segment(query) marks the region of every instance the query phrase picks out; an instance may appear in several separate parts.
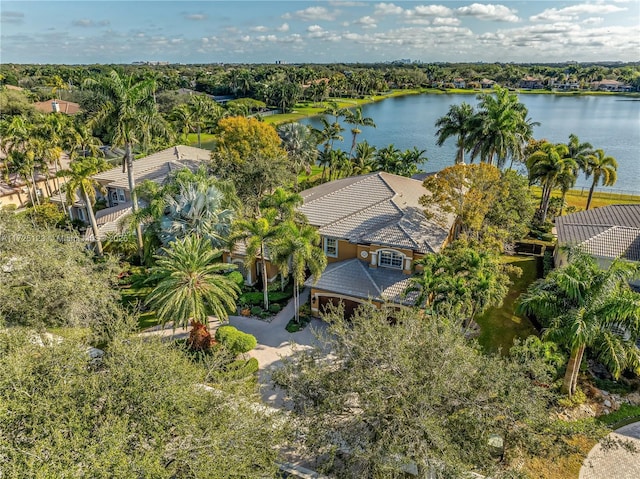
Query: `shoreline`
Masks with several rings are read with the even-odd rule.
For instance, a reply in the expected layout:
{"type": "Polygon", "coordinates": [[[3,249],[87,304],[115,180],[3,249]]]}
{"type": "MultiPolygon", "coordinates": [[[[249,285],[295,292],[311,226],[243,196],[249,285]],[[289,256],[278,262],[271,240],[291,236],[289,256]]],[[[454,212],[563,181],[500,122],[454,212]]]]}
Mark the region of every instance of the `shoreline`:
{"type": "MultiPolygon", "coordinates": [[[[329,98],[321,103],[305,102],[297,103],[295,108],[289,113],[281,113],[263,117],[263,121],[276,126],[285,123],[295,122],[301,119],[314,117],[323,115],[325,110],[330,102],[337,102],[339,108],[349,108],[379,102],[391,98],[418,95],[476,95],[484,93],[490,93],[493,89],[453,89],[422,88],[418,89],[393,89],[388,94],[368,96],[362,99],[352,98],[329,98]],[[322,107],[310,106],[314,104],[322,104],[322,107]]],[[[640,92],[616,92],[594,91],[559,91],[516,89],[510,91],[520,95],[553,95],[570,97],[579,96],[618,96],[625,99],[621,101],[640,101],[640,92]]]]}

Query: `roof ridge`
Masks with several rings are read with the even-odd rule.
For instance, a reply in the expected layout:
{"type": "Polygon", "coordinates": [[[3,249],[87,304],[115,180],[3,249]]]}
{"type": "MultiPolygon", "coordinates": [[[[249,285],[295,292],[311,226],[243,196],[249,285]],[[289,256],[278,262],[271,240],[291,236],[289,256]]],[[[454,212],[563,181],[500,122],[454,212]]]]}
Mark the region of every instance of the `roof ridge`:
{"type": "MultiPolygon", "coordinates": [[[[418,249],[420,248],[419,244],[415,241],[409,232],[403,227],[401,223],[402,219],[404,219],[404,215],[398,223],[397,224],[402,231],[410,240],[415,246],[417,250],[418,249]]],[[[432,249],[430,244],[429,246],[432,250],[433,248],[432,249]]]]}
{"type": "Polygon", "coordinates": [[[367,277],[371,282],[374,286],[377,292],[379,297],[382,297],[382,291],[376,282],[370,274],[368,270],[368,267],[365,267],[361,261],[356,258],[353,258],[357,261],[367,277]]]}
{"type": "MultiPolygon", "coordinates": [[[[396,205],[391,199],[387,198],[378,202],[364,207],[346,216],[344,216],[330,223],[324,225],[319,229],[323,229],[327,227],[335,225],[367,210],[378,206],[388,201],[397,209],[398,209],[401,214],[404,211],[396,205]]],[[[395,220],[390,220],[384,227],[389,226],[387,225],[391,223],[395,220]]]]}

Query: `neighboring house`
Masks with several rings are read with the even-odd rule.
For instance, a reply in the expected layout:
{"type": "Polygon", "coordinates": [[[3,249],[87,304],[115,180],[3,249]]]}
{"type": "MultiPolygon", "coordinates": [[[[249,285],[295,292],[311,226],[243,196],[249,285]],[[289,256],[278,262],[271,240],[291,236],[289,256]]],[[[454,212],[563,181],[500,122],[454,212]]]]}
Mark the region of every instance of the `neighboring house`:
{"type": "Polygon", "coordinates": [[[479,84],[482,89],[491,88],[493,88],[494,85],[496,85],[496,82],[492,80],[484,78],[484,79],[481,80],[479,84]]]}
{"type": "Polygon", "coordinates": [[[462,78],[455,78],[453,82],[453,83],[454,88],[462,89],[466,88],[466,83],[464,79],[462,78]]]}
{"type": "MultiPolygon", "coordinates": [[[[311,278],[306,284],[311,287],[311,310],[317,314],[329,303],[336,304],[342,302],[348,315],[360,304],[371,302],[378,307],[390,303],[405,305],[413,304],[414,296],[402,297],[410,276],[414,272],[415,261],[427,254],[438,252],[452,239],[453,217],[444,228],[426,218],[418,199],[426,193],[421,181],[382,172],[332,181],[302,192],[304,203],[298,210],[307,216],[309,223],[317,228],[322,238],[322,246],[329,263],[316,285],[311,278]]],[[[241,249],[237,249],[225,260],[241,265],[244,258],[241,249]]],[[[249,271],[241,269],[250,282],[255,279],[256,267],[249,271]]],[[[269,280],[274,280],[279,271],[269,264],[269,280]]]]}
{"type": "MultiPolygon", "coordinates": [[[[15,173],[6,174],[6,154],[0,148],[0,207],[4,206],[13,205],[19,208],[24,207],[31,202],[32,197],[42,199],[49,197],[53,198],[58,186],[64,183],[64,178],[56,178],[56,171],[53,165],[47,171],[43,170],[36,171],[34,175],[35,183],[30,179],[28,186],[22,175],[15,173]]],[[[60,169],[67,168],[69,160],[67,154],[63,153],[60,157],[60,169]]]]}
{"type": "Polygon", "coordinates": [[[45,113],[49,113],[56,112],[64,113],[70,115],[74,115],[80,112],[80,105],[76,103],[62,100],[50,99],[52,100],[48,100],[34,103],[34,107],[39,111],[45,113]]]}
{"type": "Polygon", "coordinates": [[[598,82],[593,82],[590,89],[602,91],[621,92],[628,92],[633,91],[633,87],[631,85],[627,85],[621,82],[614,80],[609,80],[605,79],[598,82]]]}
{"type": "Polygon", "coordinates": [[[540,79],[528,76],[520,80],[519,86],[520,88],[527,89],[540,89],[544,88],[544,84],[540,79]]]}
{"type": "MultiPolygon", "coordinates": [[[[104,240],[108,233],[122,233],[122,219],[132,212],[132,202],[117,205],[113,207],[107,208],[100,210],[95,213],[96,222],[98,227],[100,239],[104,240]]],[[[85,232],[84,239],[91,242],[95,240],[93,233],[92,228],[88,227],[85,232]]],[[[84,221],[88,222],[88,219],[84,221]]]]}
{"type": "MultiPolygon", "coordinates": [[[[194,170],[202,163],[210,158],[210,151],[190,146],[178,145],[155,153],[143,158],[134,161],[134,177],[136,184],[148,179],[161,184],[171,172],[184,168],[190,168],[194,170]]],[[[109,231],[116,231],[113,227],[122,217],[129,213],[131,205],[131,194],[128,182],[128,173],[123,171],[122,166],[118,166],[94,176],[97,181],[101,184],[105,191],[96,191],[96,199],[102,199],[106,202],[107,208],[96,212],[96,217],[105,218],[103,225],[98,222],[101,237],[109,231]],[[117,219],[109,215],[117,214],[117,219]]],[[[77,196],[72,206],[67,204],[72,219],[78,219],[89,223],[85,202],[77,196]]],[[[50,199],[59,204],[67,198],[62,195],[56,195],[50,199]]]]}
{"type": "MultiPolygon", "coordinates": [[[[566,263],[566,252],[562,250],[563,246],[575,245],[594,257],[602,268],[606,268],[617,258],[634,262],[640,262],[640,205],[611,205],[557,217],[555,221],[559,247],[555,249],[554,258],[557,267],[566,263]]],[[[631,285],[636,289],[640,289],[640,277],[631,285]]]]}

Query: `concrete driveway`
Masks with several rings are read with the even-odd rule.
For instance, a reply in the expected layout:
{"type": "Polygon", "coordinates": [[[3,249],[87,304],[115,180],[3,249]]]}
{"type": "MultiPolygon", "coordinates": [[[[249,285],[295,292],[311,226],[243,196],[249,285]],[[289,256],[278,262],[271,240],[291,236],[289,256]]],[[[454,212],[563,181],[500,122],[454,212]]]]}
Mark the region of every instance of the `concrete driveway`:
{"type": "Polygon", "coordinates": [[[579,475],[579,479],[636,479],[640,478],[640,422],[636,422],[618,429],[607,436],[607,439],[622,440],[627,441],[635,446],[636,452],[632,452],[623,447],[618,446],[608,450],[603,449],[602,443],[596,444],[589,453],[582,466],[579,475]]]}
{"type": "MultiPolygon", "coordinates": [[[[247,354],[257,359],[260,366],[259,379],[262,397],[265,402],[274,407],[283,407],[282,391],[274,389],[271,380],[271,373],[282,364],[281,358],[289,356],[293,353],[293,345],[298,349],[310,348],[319,344],[314,333],[326,329],[326,323],[318,319],[314,319],[305,329],[296,333],[290,333],[284,328],[294,315],[294,307],[292,299],[270,322],[250,317],[236,316],[229,316],[229,324],[244,332],[251,334],[256,337],[258,343],[256,348],[247,354]]],[[[141,336],[159,335],[176,339],[188,336],[189,330],[185,328],[173,329],[171,323],[163,329],[152,328],[143,332],[141,336]]],[[[309,291],[306,287],[300,294],[300,304],[307,302],[309,297],[309,291]]],[[[216,318],[210,317],[209,328],[213,330],[219,326],[220,322],[216,318]]]]}

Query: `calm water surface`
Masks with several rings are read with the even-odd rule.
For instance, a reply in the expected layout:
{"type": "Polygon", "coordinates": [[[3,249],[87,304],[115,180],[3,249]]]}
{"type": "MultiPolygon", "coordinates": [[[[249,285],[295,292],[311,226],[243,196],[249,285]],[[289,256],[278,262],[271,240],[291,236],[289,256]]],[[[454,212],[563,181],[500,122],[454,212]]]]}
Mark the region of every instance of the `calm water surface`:
{"type": "MultiPolygon", "coordinates": [[[[519,96],[521,102],[527,106],[530,118],[540,123],[534,130],[534,138],[544,138],[553,142],[567,142],[570,133],[575,133],[582,142],[588,141],[596,148],[600,148],[618,160],[618,181],[610,191],[620,190],[640,192],[640,102],[621,97],[607,96],[565,96],[528,94],[519,96]]],[[[415,146],[426,151],[428,162],[421,167],[426,171],[435,171],[453,164],[455,156],[455,139],[451,138],[441,147],[436,146],[435,125],[437,119],[446,114],[450,105],[465,102],[477,105],[476,95],[417,95],[385,99],[384,101],[363,106],[363,115],[373,118],[378,128],[363,127],[357,141],[365,140],[377,147],[383,147],[391,143],[402,150],[415,146]]],[[[348,151],[351,144],[350,124],[342,124],[345,128],[343,135],[345,139],[339,147],[348,151]]],[[[311,118],[300,121],[318,128],[322,127],[319,118],[311,118]]],[[[591,182],[582,175],[576,183],[577,187],[589,186],[591,182]]]]}

